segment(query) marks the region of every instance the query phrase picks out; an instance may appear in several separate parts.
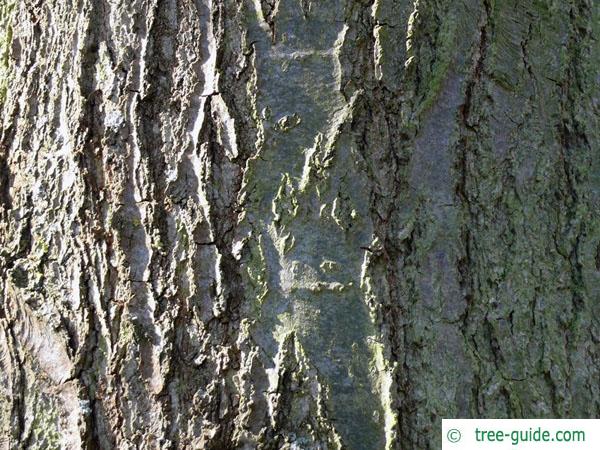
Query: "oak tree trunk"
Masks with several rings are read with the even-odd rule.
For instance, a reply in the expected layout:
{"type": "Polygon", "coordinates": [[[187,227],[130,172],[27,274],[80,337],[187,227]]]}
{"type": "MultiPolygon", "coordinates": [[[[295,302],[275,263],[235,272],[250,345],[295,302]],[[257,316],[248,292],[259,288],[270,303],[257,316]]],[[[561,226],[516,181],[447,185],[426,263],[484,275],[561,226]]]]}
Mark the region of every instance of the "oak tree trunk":
{"type": "Polygon", "coordinates": [[[131,0],[0,0],[0,406],[0,449],[439,449],[442,417],[600,418],[600,2],[589,0],[131,0]]]}

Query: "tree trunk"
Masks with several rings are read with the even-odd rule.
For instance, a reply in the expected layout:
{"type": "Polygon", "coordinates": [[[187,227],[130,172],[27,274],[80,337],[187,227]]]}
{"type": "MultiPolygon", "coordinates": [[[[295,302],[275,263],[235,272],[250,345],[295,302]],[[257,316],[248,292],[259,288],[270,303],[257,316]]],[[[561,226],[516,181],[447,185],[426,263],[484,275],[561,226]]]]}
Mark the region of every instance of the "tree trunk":
{"type": "Polygon", "coordinates": [[[600,3],[589,0],[330,0],[47,0],[0,0],[0,100],[3,104],[0,157],[0,449],[415,449],[440,448],[441,417],[600,417],[600,3]]]}

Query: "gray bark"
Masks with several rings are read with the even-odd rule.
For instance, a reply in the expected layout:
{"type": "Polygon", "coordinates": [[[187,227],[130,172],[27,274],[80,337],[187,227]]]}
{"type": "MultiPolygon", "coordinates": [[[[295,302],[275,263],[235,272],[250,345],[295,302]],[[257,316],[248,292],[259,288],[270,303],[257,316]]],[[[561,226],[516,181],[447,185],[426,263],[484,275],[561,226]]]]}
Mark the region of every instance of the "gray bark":
{"type": "Polygon", "coordinates": [[[390,449],[440,448],[441,417],[600,417],[600,123],[600,3],[589,0],[420,0],[401,2],[390,0],[132,0],[24,1],[0,0],[0,108],[0,448],[390,449]]]}

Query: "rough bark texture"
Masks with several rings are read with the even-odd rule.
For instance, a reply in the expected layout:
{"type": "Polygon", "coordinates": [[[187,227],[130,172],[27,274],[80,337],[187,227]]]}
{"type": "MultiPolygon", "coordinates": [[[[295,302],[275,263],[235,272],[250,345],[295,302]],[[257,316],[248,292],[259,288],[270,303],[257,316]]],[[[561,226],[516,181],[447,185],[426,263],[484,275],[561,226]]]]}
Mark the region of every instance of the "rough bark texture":
{"type": "Polygon", "coordinates": [[[600,417],[600,2],[589,0],[252,0],[0,0],[0,97],[2,112],[0,161],[0,448],[201,449],[439,449],[441,417],[600,417]]]}

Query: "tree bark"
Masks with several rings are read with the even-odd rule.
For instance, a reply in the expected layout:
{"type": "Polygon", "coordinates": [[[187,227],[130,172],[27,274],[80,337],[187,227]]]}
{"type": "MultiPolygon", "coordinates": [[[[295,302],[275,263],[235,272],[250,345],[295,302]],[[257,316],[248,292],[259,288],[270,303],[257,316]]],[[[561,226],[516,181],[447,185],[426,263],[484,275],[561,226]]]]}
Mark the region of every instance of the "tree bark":
{"type": "Polygon", "coordinates": [[[389,0],[77,0],[0,0],[0,98],[2,114],[0,149],[0,449],[137,449],[440,449],[441,417],[600,418],[600,3],[589,0],[419,0],[400,2],[389,0]]]}

